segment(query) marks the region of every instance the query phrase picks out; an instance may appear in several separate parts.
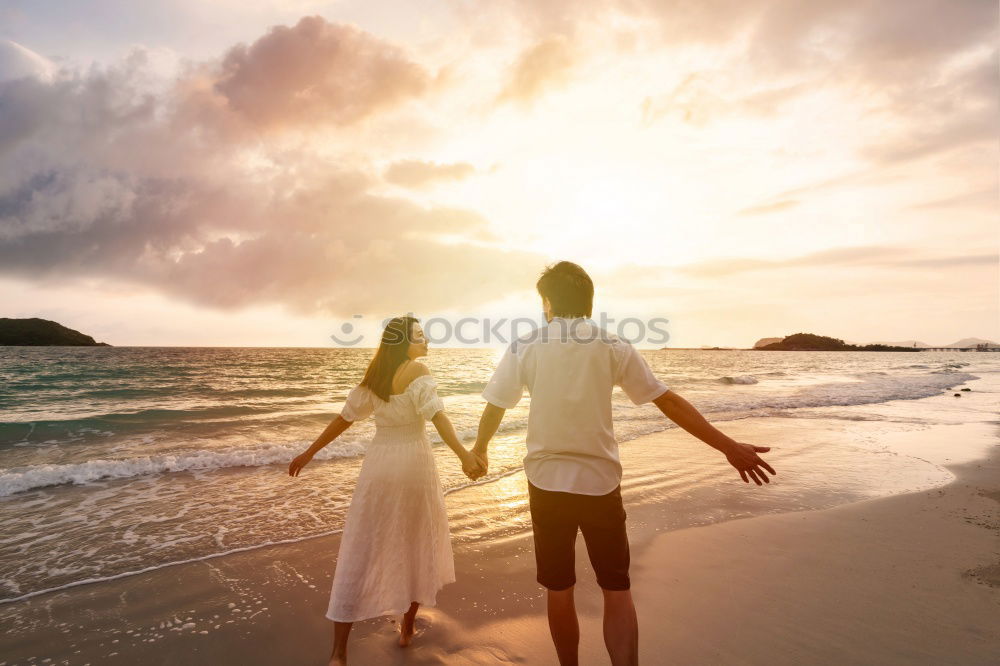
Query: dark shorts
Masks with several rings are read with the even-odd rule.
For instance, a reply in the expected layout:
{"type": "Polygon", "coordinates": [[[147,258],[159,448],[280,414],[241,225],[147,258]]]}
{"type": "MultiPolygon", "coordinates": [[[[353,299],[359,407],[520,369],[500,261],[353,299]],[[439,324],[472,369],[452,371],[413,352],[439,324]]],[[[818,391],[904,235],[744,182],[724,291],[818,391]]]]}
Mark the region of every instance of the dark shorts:
{"type": "Polygon", "coordinates": [[[620,486],[607,495],[595,496],[543,490],[528,482],[538,583],[551,590],[564,590],[576,584],[575,565],[575,545],[578,528],[583,534],[589,557],[601,588],[608,590],[630,590],[629,568],[630,556],[625,524],[626,516],[621,497],[620,486]]]}

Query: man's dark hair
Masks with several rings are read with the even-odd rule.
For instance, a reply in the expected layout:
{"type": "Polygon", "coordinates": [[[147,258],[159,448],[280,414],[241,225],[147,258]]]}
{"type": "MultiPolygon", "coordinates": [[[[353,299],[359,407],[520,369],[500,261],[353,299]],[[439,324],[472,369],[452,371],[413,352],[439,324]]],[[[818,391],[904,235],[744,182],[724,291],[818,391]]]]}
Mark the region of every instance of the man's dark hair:
{"type": "Polygon", "coordinates": [[[537,282],[536,287],[540,296],[549,299],[553,316],[568,317],[591,317],[592,313],[594,290],[593,282],[584,269],[577,264],[567,261],[561,261],[546,268],[537,282]]]}

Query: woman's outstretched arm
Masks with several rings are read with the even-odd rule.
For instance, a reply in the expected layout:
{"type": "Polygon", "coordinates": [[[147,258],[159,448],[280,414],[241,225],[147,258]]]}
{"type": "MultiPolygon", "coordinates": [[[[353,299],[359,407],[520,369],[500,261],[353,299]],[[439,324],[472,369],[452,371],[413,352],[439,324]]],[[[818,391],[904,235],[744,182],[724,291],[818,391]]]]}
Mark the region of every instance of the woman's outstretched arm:
{"type": "Polygon", "coordinates": [[[290,463],[288,472],[290,476],[298,476],[301,471],[311,460],[316,453],[335,439],[351,426],[353,422],[343,419],[339,413],[317,438],[311,446],[303,453],[298,456],[290,463]]]}
{"type": "Polygon", "coordinates": [[[485,473],[475,456],[460,443],[452,423],[446,413],[442,410],[433,415],[432,422],[442,439],[458,457],[462,464],[463,472],[474,481],[485,473]]]}

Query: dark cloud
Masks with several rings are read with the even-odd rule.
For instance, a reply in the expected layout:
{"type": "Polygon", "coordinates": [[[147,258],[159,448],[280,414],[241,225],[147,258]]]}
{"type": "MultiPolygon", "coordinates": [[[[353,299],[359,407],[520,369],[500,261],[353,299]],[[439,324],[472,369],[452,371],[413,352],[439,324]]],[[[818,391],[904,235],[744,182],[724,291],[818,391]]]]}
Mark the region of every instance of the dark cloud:
{"type": "Polygon", "coordinates": [[[505,252],[472,241],[493,238],[484,219],[472,212],[443,208],[425,208],[402,199],[375,196],[365,191],[365,178],[328,174],[290,197],[255,197],[242,182],[223,190],[207,189],[185,180],[119,179],[107,188],[110,195],[89,206],[73,196],[95,194],[90,173],[39,174],[16,191],[0,199],[0,265],[5,274],[29,278],[97,277],[149,285],[186,301],[225,309],[261,303],[279,303],[301,313],[327,311],[342,314],[401,306],[404,297],[426,309],[470,306],[503,296],[510,288],[500,284],[537,270],[541,258],[526,252],[505,252]],[[460,238],[463,242],[438,242],[444,236],[460,238]]]}
{"type": "Polygon", "coordinates": [[[221,96],[229,110],[260,128],[304,124],[349,124],[382,109],[424,93],[431,78],[421,66],[409,60],[399,49],[352,26],[330,23],[318,16],[303,17],[294,27],[277,26],[248,46],[240,45],[231,49],[222,60],[212,91],[221,96]]]}
{"type": "Polygon", "coordinates": [[[220,308],[279,303],[298,313],[327,312],[337,314],[471,307],[506,295],[513,285],[528,284],[543,259],[528,252],[498,250],[488,221],[474,211],[418,203],[373,192],[382,183],[356,155],[342,163],[298,140],[282,141],[281,132],[302,133],[321,125],[334,128],[366,118],[420,94],[427,76],[394,48],[352,27],[335,25],[314,17],[289,28],[276,28],[249,46],[232,49],[221,61],[195,65],[166,90],[150,91],[146,60],[139,50],[118,66],[58,74],[51,82],[32,77],[0,82],[0,273],[20,278],[70,283],[81,278],[145,285],[188,302],[220,308]],[[259,168],[247,155],[263,161],[259,168]]]}

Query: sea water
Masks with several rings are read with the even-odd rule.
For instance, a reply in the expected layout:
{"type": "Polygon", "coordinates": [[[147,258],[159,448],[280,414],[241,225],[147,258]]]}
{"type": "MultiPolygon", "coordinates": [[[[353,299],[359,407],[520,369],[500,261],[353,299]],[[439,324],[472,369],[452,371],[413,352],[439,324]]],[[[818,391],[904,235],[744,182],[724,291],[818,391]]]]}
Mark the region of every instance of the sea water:
{"type": "MultiPolygon", "coordinates": [[[[369,349],[72,347],[30,348],[7,347],[0,352],[0,602],[8,602],[67,587],[129,575],[181,562],[336,532],[342,523],[374,423],[369,419],[357,423],[317,455],[299,478],[287,477],[287,463],[306,448],[338,412],[348,391],[358,383],[373,352],[369,349]]],[[[809,419],[890,420],[918,426],[939,417],[905,407],[917,399],[950,392],[986,373],[1000,373],[1000,354],[968,352],[792,352],[663,350],[642,352],[658,377],[725,431],[727,422],[764,417],[786,417],[807,425],[809,419]]],[[[785,505],[809,507],[808,494],[827,484],[826,491],[861,497],[935,483],[941,470],[918,465],[887,468],[876,447],[859,441],[817,442],[807,437],[785,444],[806,473],[781,478],[785,505]]],[[[674,426],[652,405],[635,406],[616,388],[612,409],[632,494],[671,500],[679,510],[717,489],[708,482],[719,468],[698,463],[701,450],[654,452],[628,449],[630,440],[674,426]]],[[[470,446],[484,402],[480,396],[502,349],[431,349],[427,362],[459,436],[470,446]]],[[[499,488],[521,467],[529,395],[508,412],[491,449],[490,475],[478,482],[499,488]]],[[[443,486],[449,494],[470,485],[453,456],[428,423],[443,486]]],[[[703,516],[706,522],[734,516],[721,496],[716,510],[703,516]]],[[[474,523],[475,510],[454,517],[456,531],[474,523]]]]}

